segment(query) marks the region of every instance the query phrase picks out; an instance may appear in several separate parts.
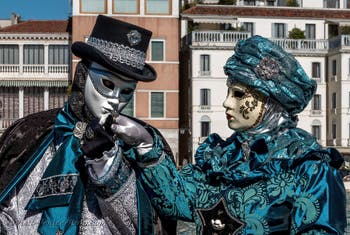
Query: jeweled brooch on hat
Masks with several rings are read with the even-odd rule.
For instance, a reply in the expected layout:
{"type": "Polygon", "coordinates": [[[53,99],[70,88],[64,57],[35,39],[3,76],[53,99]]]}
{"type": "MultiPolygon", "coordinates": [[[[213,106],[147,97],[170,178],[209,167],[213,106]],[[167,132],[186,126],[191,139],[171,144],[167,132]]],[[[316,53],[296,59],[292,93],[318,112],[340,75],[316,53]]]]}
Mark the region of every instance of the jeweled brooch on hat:
{"type": "Polygon", "coordinates": [[[141,41],[141,34],[136,30],[132,30],[127,34],[128,40],[131,46],[133,46],[138,45],[141,41]]]}
{"type": "Polygon", "coordinates": [[[257,66],[256,65],[255,72],[263,79],[267,79],[265,80],[277,78],[280,72],[280,65],[278,61],[273,58],[269,57],[264,57],[266,58],[263,58],[257,66]]]}

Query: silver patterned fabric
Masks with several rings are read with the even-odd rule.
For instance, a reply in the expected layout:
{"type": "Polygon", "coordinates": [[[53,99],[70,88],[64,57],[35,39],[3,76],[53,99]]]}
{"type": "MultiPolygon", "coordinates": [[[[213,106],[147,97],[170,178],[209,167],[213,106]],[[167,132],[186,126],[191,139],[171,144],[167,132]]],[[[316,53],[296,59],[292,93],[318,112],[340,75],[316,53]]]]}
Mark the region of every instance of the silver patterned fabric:
{"type": "Polygon", "coordinates": [[[134,49],[127,46],[97,38],[93,37],[89,37],[87,43],[92,46],[99,50],[105,55],[109,57],[112,61],[129,65],[140,70],[144,68],[145,63],[146,55],[145,53],[139,50],[134,49]]]}
{"type": "Polygon", "coordinates": [[[113,234],[119,234],[123,235],[134,234],[136,233],[137,223],[137,212],[136,189],[136,179],[134,171],[128,180],[120,190],[111,197],[107,199],[98,198],[99,205],[101,209],[102,214],[112,233],[113,234]]]}
{"type": "MultiPolygon", "coordinates": [[[[84,235],[89,234],[98,235],[127,234],[136,234],[137,218],[136,183],[135,173],[133,172],[124,185],[120,190],[110,197],[106,199],[96,197],[94,191],[87,186],[86,192],[84,198],[82,216],[79,230],[79,234],[84,235]]],[[[35,213],[28,211],[24,209],[31,198],[33,196],[42,176],[53,157],[55,152],[55,146],[49,146],[39,162],[32,171],[26,180],[20,188],[13,191],[9,199],[0,207],[0,234],[19,235],[34,235],[39,234],[37,231],[41,218],[41,212],[35,213]]]]}

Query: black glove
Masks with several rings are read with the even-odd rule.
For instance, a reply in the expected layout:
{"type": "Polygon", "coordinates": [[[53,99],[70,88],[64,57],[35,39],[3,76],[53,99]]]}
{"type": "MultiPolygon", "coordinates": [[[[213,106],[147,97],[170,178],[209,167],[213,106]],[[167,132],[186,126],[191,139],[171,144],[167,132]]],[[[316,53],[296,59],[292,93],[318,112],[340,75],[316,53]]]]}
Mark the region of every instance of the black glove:
{"type": "Polygon", "coordinates": [[[99,120],[93,120],[87,127],[83,136],[81,148],[85,156],[89,158],[89,159],[93,159],[102,157],[102,153],[111,149],[115,145],[113,138],[114,133],[112,132],[111,127],[113,120],[112,116],[110,114],[103,125],[99,124],[99,120]]]}

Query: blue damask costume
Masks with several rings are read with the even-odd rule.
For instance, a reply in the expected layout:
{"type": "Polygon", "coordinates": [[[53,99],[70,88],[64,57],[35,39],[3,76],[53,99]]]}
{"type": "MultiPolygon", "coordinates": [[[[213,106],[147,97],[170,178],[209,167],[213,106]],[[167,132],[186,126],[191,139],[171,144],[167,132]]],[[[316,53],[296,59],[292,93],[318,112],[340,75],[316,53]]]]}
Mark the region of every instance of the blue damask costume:
{"type": "Polygon", "coordinates": [[[315,92],[316,83],[309,79],[299,64],[293,57],[265,38],[255,36],[237,44],[234,56],[229,59],[224,68],[228,78],[228,85],[241,83],[265,96],[269,100],[264,118],[258,126],[247,130],[235,132],[229,139],[223,140],[216,134],[210,135],[204,143],[200,145],[195,155],[196,163],[185,166],[179,173],[166,156],[158,165],[137,170],[152,202],[164,216],[196,222],[198,234],[343,234],[346,226],[345,203],[345,191],[338,169],[344,161],[336,149],[323,149],[309,133],[296,127],[297,121],[296,114],[303,110],[315,92]],[[225,226],[215,227],[217,221],[225,226]]]}

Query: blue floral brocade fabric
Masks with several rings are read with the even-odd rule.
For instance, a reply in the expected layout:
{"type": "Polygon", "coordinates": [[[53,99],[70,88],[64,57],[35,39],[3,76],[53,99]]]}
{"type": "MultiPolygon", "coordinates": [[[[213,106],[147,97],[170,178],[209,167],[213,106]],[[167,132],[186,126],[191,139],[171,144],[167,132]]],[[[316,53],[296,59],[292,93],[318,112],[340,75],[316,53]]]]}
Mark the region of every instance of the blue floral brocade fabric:
{"type": "Polygon", "coordinates": [[[152,203],[163,216],[195,222],[197,226],[197,234],[204,234],[203,223],[200,218],[199,210],[213,208],[219,201],[223,201],[230,216],[244,225],[235,232],[243,234],[343,234],[346,225],[345,204],[345,192],[342,180],[337,169],[342,162],[342,158],[335,149],[322,149],[315,139],[303,130],[296,128],[285,128],[274,135],[264,134],[259,134],[250,139],[242,133],[234,134],[226,140],[222,140],[217,134],[213,134],[199,147],[195,156],[196,164],[188,164],[179,173],[168,158],[157,165],[139,170],[139,174],[143,181],[145,189],[151,199],[152,203]],[[247,142],[249,146],[249,153],[242,147],[247,142]]]}

